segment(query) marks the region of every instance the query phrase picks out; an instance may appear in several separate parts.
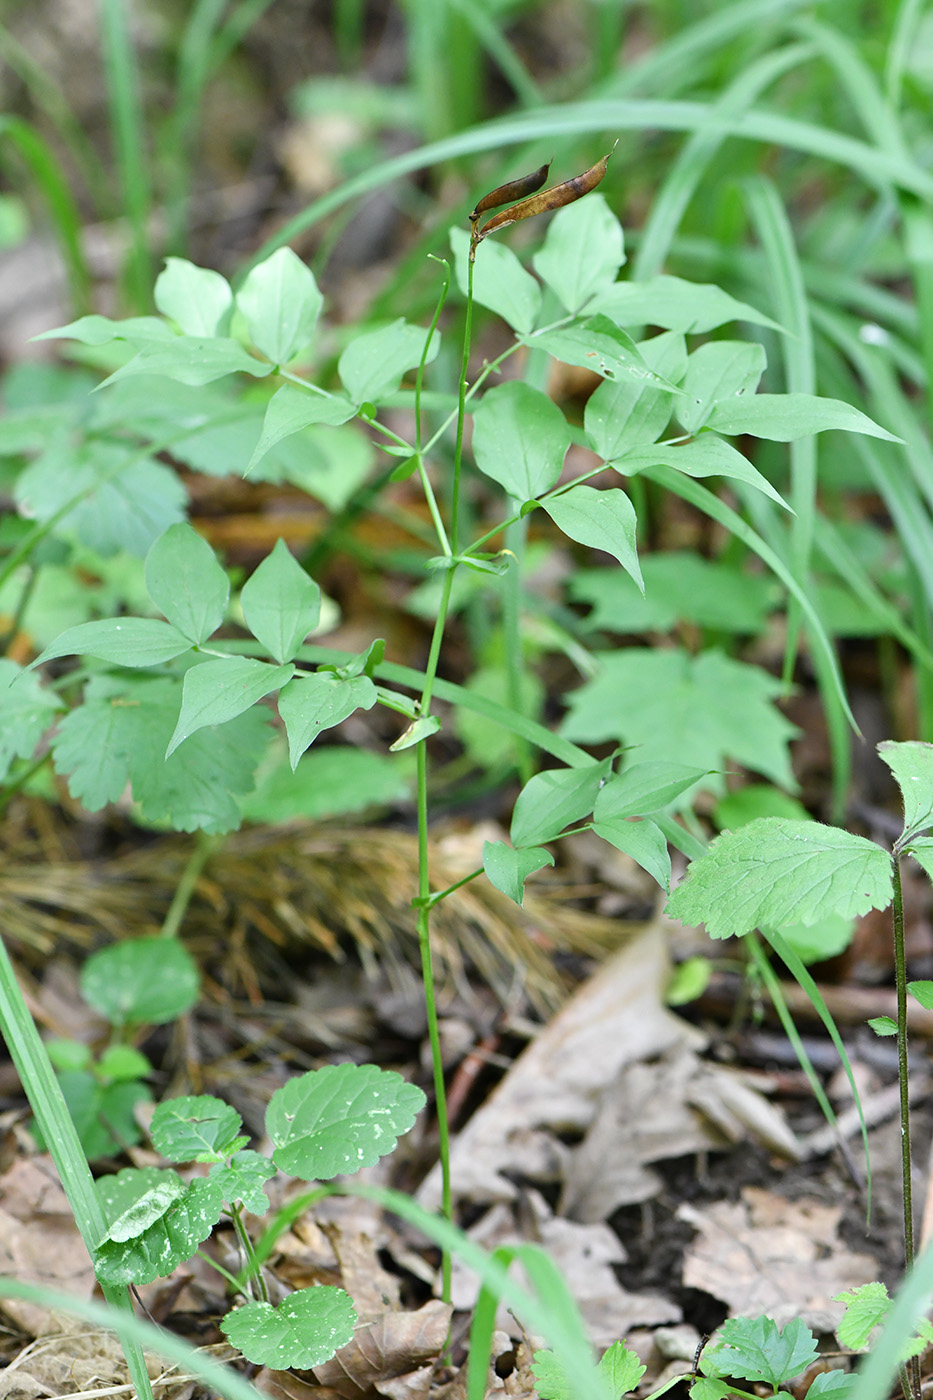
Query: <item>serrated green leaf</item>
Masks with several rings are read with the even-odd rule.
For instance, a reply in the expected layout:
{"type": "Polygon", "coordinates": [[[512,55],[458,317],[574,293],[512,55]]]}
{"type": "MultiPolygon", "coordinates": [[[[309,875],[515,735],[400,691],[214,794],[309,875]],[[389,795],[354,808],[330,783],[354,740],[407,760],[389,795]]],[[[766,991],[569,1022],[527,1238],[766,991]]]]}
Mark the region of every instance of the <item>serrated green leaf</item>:
{"type": "MultiPolygon", "coordinates": [[[[591,744],[614,740],[639,748],[639,759],[662,759],[718,773],[736,761],[790,789],[795,786],[787,747],[796,730],[771,703],[782,693],[781,682],[759,668],[736,661],[712,649],[694,658],[678,648],[662,651],[632,648],[596,654],[599,673],[568,697],[569,713],[560,730],[566,737],[591,744]]],[[[722,791],[722,779],[711,776],[704,785],[714,792],[722,791]]]]}
{"type": "Polygon", "coordinates": [[[656,823],[647,818],[630,820],[622,818],[607,818],[593,822],[593,829],[599,836],[624,853],[628,855],[649,874],[666,893],[670,887],[671,863],[666,839],[656,823]]]}
{"type": "MultiPolygon", "coordinates": [[[[474,301],[500,315],[518,334],[531,331],[536,321],[541,303],[541,287],[524,268],[514,252],[504,244],[488,238],[475,249],[473,292],[474,301]]],[[[467,294],[470,239],[466,230],[456,227],[450,230],[450,242],[455,262],[455,274],[461,293],[467,294]]]]}
{"type": "Polygon", "coordinates": [[[145,1168],[126,1168],[116,1173],[98,1178],[94,1184],[108,1227],[122,1216],[149,1193],[168,1183],[174,1183],[184,1191],[184,1184],[178,1174],[170,1169],[149,1167],[145,1168]]]}
{"type": "Polygon", "coordinates": [[[319,672],[314,674],[297,676],[284,686],[279,696],[278,709],[287,731],[291,766],[294,771],[301,756],[321,732],[340,723],[359,708],[370,709],[376,701],[377,693],[374,683],[365,675],[343,679],[327,673],[319,672]]]}
{"type": "Polygon", "coordinates": [[[180,1264],[189,1259],[201,1243],[209,1236],[223,1210],[223,1190],[217,1181],[200,1177],[194,1179],[176,1201],[139,1236],[124,1241],[106,1240],[94,1254],[95,1271],[102,1282],[114,1284],[144,1284],[168,1275],[180,1264]]]}
{"type": "Polygon", "coordinates": [[[273,1159],[278,1169],[307,1180],[327,1180],[341,1173],[351,1173],[370,1166],[395,1148],[398,1137],[408,1131],[427,1100],[420,1089],[405,1082],[399,1074],[370,1065],[341,1064],[310,1072],[292,1080],[273,1094],[266,1116],[266,1130],[274,1145],[273,1159]]]}
{"type": "Polygon", "coordinates": [[[754,393],[766,366],[765,350],[760,344],[743,341],[709,341],[690,354],[681,386],[685,394],[674,403],[676,415],[688,433],[695,434],[706,424],[713,407],[721,402],[743,402],[754,393]]]}
{"type": "Polygon", "coordinates": [[[84,999],[114,1026],[130,1024],[163,1024],[182,1015],[196,1003],[201,987],[196,964],[184,946],[177,940],[148,936],[122,941],[91,955],[84,964],[81,974],[81,989],[84,999]]]}
{"type": "Polygon", "coordinates": [[[122,796],[129,782],[144,821],[169,824],[179,830],[201,829],[218,834],[238,828],[241,818],[237,797],[252,789],[255,769],[272,733],[268,714],[257,706],[224,725],[199,731],[187,741],[184,750],[164,758],[177,718],[181,699],[181,683],[177,678],[93,677],[85,688],[85,702],[62,719],[51,743],[56,771],[68,776],[70,792],[93,812],[122,796]]]}
{"type": "Polygon", "coordinates": [[[535,1379],[535,1387],[541,1400],[569,1400],[573,1393],[563,1364],[554,1352],[549,1350],[539,1350],[534,1353],[531,1369],[535,1379]]]}
{"type": "Polygon", "coordinates": [[[283,541],[279,539],[270,555],[264,559],[244,586],[241,595],[241,603],[246,622],[253,635],[279,663],[284,663],[292,659],[306,637],[317,625],[320,616],[321,590],[294,558],[283,541]]]}
{"type": "Polygon", "coordinates": [[[720,476],[743,481],[759,490],[786,509],[791,509],[777,491],[741,452],[712,432],[703,431],[700,436],[689,442],[677,445],[660,444],[637,448],[611,464],[623,475],[635,475],[640,471],[659,464],[670,466],[688,476],[700,479],[711,476],[720,476]]]}
{"type": "Polygon", "coordinates": [[[170,624],[156,619],[126,617],[84,623],[68,629],[37,657],[31,666],[39,666],[53,658],[69,655],[90,655],[106,661],[133,668],[154,666],[174,658],[191,649],[192,642],[170,624]]]}
{"type": "MultiPolygon", "coordinates": [[[[420,364],[428,335],[427,330],[400,318],[388,326],[362,334],[354,339],[341,354],[338,364],[338,373],[352,402],[358,406],[370,401],[376,404],[396,390],[403,375],[420,364]]],[[[427,362],[434,361],[440,346],[440,334],[435,330],[428,352],[427,362]]]]}
{"type": "Polygon", "coordinates": [[[91,438],[76,446],[68,437],[50,439],[42,455],[20,472],[12,492],[22,515],[47,526],[55,537],[77,542],[106,557],[125,551],[142,557],[162,532],[184,518],[188,494],[174,472],[160,463],[112,442],[91,438]]]}
{"type": "Polygon", "coordinates": [[[586,485],[579,485],[570,490],[543,502],[544,509],[564,533],[577,542],[612,554],[643,591],[643,583],[636,545],[637,520],[634,508],[624,491],[612,488],[598,490],[586,485]]]}
{"type": "Polygon", "coordinates": [[[706,775],[705,771],[660,760],[648,763],[638,763],[627,766],[620,774],[610,776],[598,793],[593,811],[595,821],[619,820],[637,816],[643,816],[666,809],[706,775]]]}
{"type": "Polygon", "coordinates": [[[166,760],[191,735],[204,728],[223,724],[239,716],[266,695],[285,686],[294,674],[294,665],[275,666],[245,657],[208,661],[192,667],[184,675],[181,707],[178,720],[166,750],[166,760]]]}
{"type": "Polygon", "coordinates": [[[312,272],[289,247],[282,247],[251,269],[236,296],[236,305],[244,317],[252,343],[276,365],[284,365],[311,342],[323,300],[312,272]]]}
{"type": "Polygon", "coordinates": [[[185,1192],[185,1185],[178,1176],[168,1175],[163,1181],[152,1187],[108,1225],[108,1229],[103,1241],[122,1243],[139,1237],[156,1221],[162,1218],[168,1210],[185,1192]]]}
{"type": "Polygon", "coordinates": [[[889,904],[893,894],[891,858],[882,848],[866,838],[815,822],[801,822],[778,818],[763,818],[715,838],[705,854],[689,866],[686,879],[667,902],[667,914],[688,923],[705,923],[709,936],[719,938],[742,935],[761,925],[810,924],[829,915],[851,918],[889,904]]]}
{"type": "Polygon", "coordinates": [[[225,1204],[231,1205],[238,1201],[252,1214],[263,1215],[269,1208],[269,1200],[262,1185],[276,1175],[277,1169],[269,1159],[261,1154],[250,1150],[236,1151],[229,1165],[218,1164],[211,1168],[209,1175],[217,1180],[222,1190],[225,1204]]]}
{"type": "Polygon", "coordinates": [[[797,1375],[818,1358],[818,1352],[813,1335],[800,1319],[793,1319],[781,1330],[771,1318],[761,1316],[753,1318],[732,1318],[723,1323],[717,1334],[717,1344],[706,1348],[703,1355],[703,1371],[715,1370],[719,1376],[743,1378],[750,1381],[761,1381],[775,1388],[797,1375]]]}
{"type": "Polygon", "coordinates": [[[916,837],[911,840],[905,849],[921,866],[929,878],[933,881],[933,837],[916,837]]]}
{"type": "Polygon", "coordinates": [[[647,365],[638,347],[628,334],[603,315],[594,315],[574,322],[566,327],[534,333],[519,338],[530,347],[543,349],[559,361],[588,369],[610,380],[631,377],[640,382],[668,389],[673,387],[647,365]]]}
{"type": "Polygon", "coordinates": [[[180,1097],[162,1102],[155,1110],[149,1128],[150,1136],[155,1147],[168,1160],[181,1163],[196,1161],[223,1161],[230,1153],[230,1145],[241,1131],[242,1119],[235,1109],[213,1095],[180,1097]]]}
{"type": "Polygon", "coordinates": [[[599,790],[610,769],[611,759],[583,767],[550,770],[534,775],[522,788],[514,806],[510,829],[510,837],[514,847],[527,847],[537,845],[556,836],[568,825],[590,815],[599,790]]]}
{"type": "Polygon", "coordinates": [[[313,425],[340,426],[355,416],[356,409],[346,397],[312,392],[291,384],[285,384],[275,392],[267,405],[261,433],[244,472],[248,476],[259,463],[277,444],[313,425]]]}
{"type": "Polygon", "coordinates": [[[229,596],[229,581],[209,544],[185,522],[169,527],[152,546],[146,558],[145,571],[146,587],[153,602],[173,626],[197,644],[203,643],[221,625],[229,596]]]}
{"type": "Polygon", "coordinates": [[[848,1373],[838,1369],[817,1373],[808,1387],[807,1394],[808,1400],[847,1400],[854,1391],[859,1378],[856,1373],[848,1373]]]}
{"type": "Polygon", "coordinates": [[[575,315],[587,304],[592,296],[613,283],[625,259],[622,226],[601,194],[591,194],[589,198],[567,205],[555,214],[548,227],[542,249],[531,259],[535,271],[552,290],[569,313],[575,315]]]}
{"type": "Polygon", "coordinates": [[[598,1371],[605,1375],[615,1396],[623,1396],[634,1390],[647,1370],[637,1354],[628,1348],[624,1342],[620,1340],[612,1344],[604,1354],[598,1365],[598,1371]]]}
{"type": "Polygon", "coordinates": [[[554,864],[554,857],[548,850],[537,846],[527,847],[517,850],[501,841],[485,841],[483,848],[483,866],[487,877],[493,885],[519,905],[523,905],[524,883],[528,876],[545,866],[554,864]]]}
{"type": "Polygon", "coordinates": [[[896,1021],[886,1015],[881,1017],[869,1018],[867,1023],[872,1030],[878,1035],[882,1037],[893,1036],[897,1034],[898,1027],[896,1021]]]}
{"type": "Polygon", "coordinates": [[[220,1326],[227,1338],[250,1362],[280,1370],[288,1367],[307,1369],[321,1364],[352,1339],[357,1316],[351,1299],[344,1290],[328,1285],[319,1285],[290,1294],[276,1307],[266,1302],[252,1302],[230,1312],[221,1321],[220,1326]]]}
{"type": "Polygon", "coordinates": [[[189,386],[202,386],[234,373],[245,372],[256,378],[264,377],[273,371],[271,365],[252,356],[236,340],[221,338],[205,338],[184,335],[176,337],[169,343],[159,341],[146,346],[102,382],[100,388],[140,375],[162,376],[189,386]]]}
{"type": "Polygon", "coordinates": [[[478,469],[502,486],[517,502],[533,499],[556,484],[570,440],[570,430],[562,411],[546,395],[521,381],[514,380],[490,389],[474,410],[473,453],[478,469]]]}
{"type": "Polygon", "coordinates": [[[748,434],[775,441],[787,442],[827,430],[850,431],[893,442],[902,442],[900,438],[884,429],[859,410],[843,401],[799,393],[779,395],[755,394],[716,403],[707,420],[710,427],[728,435],[748,434]]]}
{"type": "Polygon", "coordinates": [[[168,256],[164,269],[157,278],[154,290],[154,300],[157,308],[165,316],[175,321],[186,336],[211,337],[218,335],[228,319],[233,300],[230,286],[221,274],[213,270],[199,267],[182,258],[168,256]]]}
{"type": "Polygon", "coordinates": [[[840,1346],[857,1351],[865,1350],[872,1330],[884,1322],[890,1309],[890,1300],[887,1288],[881,1281],[871,1281],[854,1289],[834,1295],[833,1301],[845,1303],[845,1313],[835,1329],[840,1346]]]}
{"type": "Polygon", "coordinates": [[[879,755],[891,771],[900,790],[904,809],[904,834],[916,834],[933,824],[933,744],[916,741],[884,741],[876,745],[879,755]]]}
{"type": "Polygon", "coordinates": [[[38,677],[26,674],[18,664],[6,658],[0,658],[0,782],[5,779],[15,758],[31,758],[43,735],[55,717],[65,706],[55,693],[43,687],[38,677]]]}
{"type": "Polygon", "coordinates": [[[589,308],[603,313],[623,326],[658,326],[683,333],[700,334],[732,321],[743,321],[777,330],[783,329],[769,317],[746,303],[733,298],[716,285],[692,283],[670,275],[659,275],[641,282],[619,282],[600,289],[591,300],[589,308]]]}

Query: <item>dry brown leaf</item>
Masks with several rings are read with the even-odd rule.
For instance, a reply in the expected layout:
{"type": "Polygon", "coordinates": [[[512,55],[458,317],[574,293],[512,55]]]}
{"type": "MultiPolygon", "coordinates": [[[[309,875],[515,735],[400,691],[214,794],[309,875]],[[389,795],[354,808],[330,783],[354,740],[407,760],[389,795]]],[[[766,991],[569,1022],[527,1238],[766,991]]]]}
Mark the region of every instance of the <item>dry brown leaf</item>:
{"type": "MultiPolygon", "coordinates": [[[[654,1058],[673,1045],[703,1043],[700,1034],[665,1008],[663,997],[669,971],[665,945],[656,928],[648,927],[585,982],[516,1061],[499,1085],[453,1142],[451,1175],[458,1198],[481,1202],[513,1200],[518,1190],[506,1176],[528,1171],[529,1147],[533,1166],[542,1158],[554,1160],[554,1148],[544,1150],[533,1134],[543,1128],[585,1130],[596,1115],[599,1094],[627,1064],[654,1058]]],[[[437,1168],[426,1179],[417,1196],[422,1205],[435,1209],[440,1199],[440,1176],[437,1168]]]]}
{"type": "Polygon", "coordinates": [[[797,1316],[816,1332],[833,1330],[841,1317],[844,1305],[832,1301],[834,1295],[873,1280],[878,1276],[878,1262],[870,1255],[849,1251],[836,1234],[843,1208],[810,1198],[790,1201],[759,1188],[747,1187],[738,1203],[719,1202],[702,1210],[683,1203],[677,1215],[697,1228],[698,1236],[684,1258],[683,1285],[703,1290],[729,1305],[731,1315],[768,1315],[781,1327],[797,1316]]]}
{"type": "MultiPolygon", "coordinates": [[[[3,1204],[0,1208],[0,1272],[20,1280],[39,1284],[83,1298],[89,1298],[94,1288],[95,1278],[88,1252],[77,1230],[63,1191],[48,1157],[18,1160],[0,1182],[3,1204]]],[[[47,1325],[48,1309],[34,1303],[9,1298],[3,1300],[3,1311],[29,1334],[36,1335],[47,1325]]]]}
{"type": "Polygon", "coordinates": [[[618,1207],[647,1200],[659,1191],[662,1179],[647,1164],[704,1150],[721,1150],[751,1135],[789,1158],[797,1157],[796,1141],[781,1112],[738,1072],[702,1061],[693,1049],[680,1044],[650,1064],[629,1064],[603,1094],[598,1114],[580,1146],[569,1155],[559,1212],[586,1223],[606,1219],[618,1207]]]}
{"type": "Polygon", "coordinates": [[[329,1361],[312,1369],[315,1378],[345,1400],[367,1400],[379,1396],[391,1396],[393,1400],[419,1400],[427,1394],[435,1362],[446,1344],[452,1308],[438,1300],[433,1300],[415,1312],[383,1311],[379,1316],[358,1323],[351,1342],[329,1361]]]}
{"type": "MultiPolygon", "coordinates": [[[[615,1233],[606,1224],[584,1224],[555,1216],[540,1193],[532,1190],[523,1193],[518,1214],[511,1203],[496,1203],[469,1232],[470,1237],[489,1251],[503,1245],[530,1241],[541,1245],[561,1271],[569,1289],[577,1303],[593,1345],[606,1348],[634,1327],[681,1321],[680,1308],[669,1299],[655,1295],[630,1293],[619,1283],[614,1267],[626,1261],[625,1250],[615,1233]]],[[[455,1258],[453,1262],[453,1300],[456,1310],[473,1311],[479,1291],[478,1278],[455,1258]]],[[[502,1330],[515,1333],[516,1323],[505,1308],[500,1308],[496,1323],[502,1330]]]]}

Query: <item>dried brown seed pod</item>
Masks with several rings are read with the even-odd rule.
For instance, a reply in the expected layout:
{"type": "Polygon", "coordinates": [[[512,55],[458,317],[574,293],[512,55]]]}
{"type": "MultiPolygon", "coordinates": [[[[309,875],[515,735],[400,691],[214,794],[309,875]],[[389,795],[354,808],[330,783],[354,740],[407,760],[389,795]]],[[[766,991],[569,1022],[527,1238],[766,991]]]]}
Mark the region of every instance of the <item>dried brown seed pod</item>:
{"type": "Polygon", "coordinates": [[[533,194],[544,184],[552,161],[548,161],[532,173],[502,184],[483,196],[469,216],[471,224],[475,224],[483,213],[533,194]]]}
{"type": "MultiPolygon", "coordinates": [[[[490,234],[515,222],[571,204],[596,188],[605,176],[609,160],[618,142],[601,160],[584,172],[546,190],[533,194],[495,215],[480,228],[476,229],[476,217],[487,208],[495,207],[493,203],[485,203],[509,187],[504,186],[488,195],[479,203],[471,216],[472,226],[470,256],[472,262],[477,245],[490,234]]],[[[514,185],[521,185],[522,181],[515,181],[514,185]]]]}

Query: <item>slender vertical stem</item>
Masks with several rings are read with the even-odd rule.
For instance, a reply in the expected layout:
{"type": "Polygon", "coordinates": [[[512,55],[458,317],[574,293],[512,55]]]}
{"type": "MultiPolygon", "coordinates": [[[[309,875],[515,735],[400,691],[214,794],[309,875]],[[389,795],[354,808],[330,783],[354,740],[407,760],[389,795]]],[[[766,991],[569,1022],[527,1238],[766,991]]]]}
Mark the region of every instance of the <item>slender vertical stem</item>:
{"type": "MultiPolygon", "coordinates": [[[[897,1043],[900,1111],[905,1267],[908,1273],[914,1264],[915,1252],[912,1195],[908,1044],[907,1021],[907,985],[903,899],[898,849],[896,847],[892,858],[893,874],[893,909],[897,1018],[897,1043]]],[[[921,1393],[919,1359],[911,1358],[905,1369],[911,1398],[918,1400],[921,1393]]]]}
{"type": "Polygon", "coordinates": [[[450,541],[453,554],[458,554],[458,532],[463,440],[466,407],[467,375],[471,342],[473,295],[473,278],[474,264],[471,258],[468,263],[468,286],[464,327],[464,335],[458,401],[457,426],[453,478],[451,496],[450,541]]]}
{"type": "Polygon", "coordinates": [[[183,871],[160,931],[162,937],[176,937],[204,867],[211,856],[223,843],[199,830],[196,837],[195,845],[183,871]]]}

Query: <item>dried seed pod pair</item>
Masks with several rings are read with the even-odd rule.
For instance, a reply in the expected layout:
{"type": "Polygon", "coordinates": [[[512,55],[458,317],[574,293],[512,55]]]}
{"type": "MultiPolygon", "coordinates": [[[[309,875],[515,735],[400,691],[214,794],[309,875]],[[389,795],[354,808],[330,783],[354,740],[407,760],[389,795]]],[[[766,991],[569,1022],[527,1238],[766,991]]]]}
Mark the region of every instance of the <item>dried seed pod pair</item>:
{"type": "Polygon", "coordinates": [[[515,222],[568,205],[592,191],[605,176],[609,159],[615,148],[616,142],[610,152],[586,171],[546,190],[539,190],[547,176],[551,162],[549,161],[531,174],[503,184],[481,198],[470,215],[471,228],[470,261],[474,260],[476,247],[490,234],[515,222]],[[511,205],[478,227],[480,217],[490,210],[506,204],[511,205]]]}

